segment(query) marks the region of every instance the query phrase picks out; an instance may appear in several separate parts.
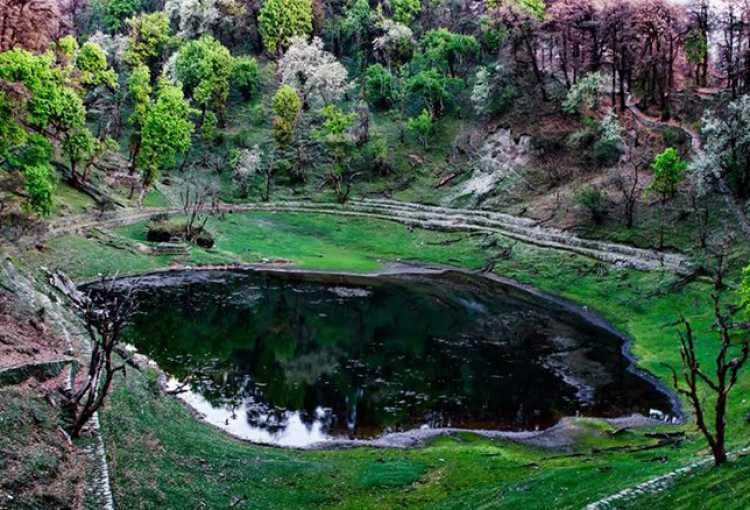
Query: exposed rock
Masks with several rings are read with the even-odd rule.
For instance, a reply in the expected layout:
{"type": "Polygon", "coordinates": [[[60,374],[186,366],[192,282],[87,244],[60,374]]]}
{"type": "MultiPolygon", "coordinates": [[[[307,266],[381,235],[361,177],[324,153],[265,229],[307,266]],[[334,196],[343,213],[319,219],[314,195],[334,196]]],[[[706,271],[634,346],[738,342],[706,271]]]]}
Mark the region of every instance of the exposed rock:
{"type": "Polygon", "coordinates": [[[500,188],[510,188],[523,179],[519,171],[527,165],[529,160],[531,138],[527,135],[520,136],[518,140],[514,140],[510,129],[500,129],[493,134],[489,136],[479,150],[479,158],[475,164],[472,176],[459,190],[455,198],[470,195],[476,200],[480,200],[487,195],[500,188]]]}

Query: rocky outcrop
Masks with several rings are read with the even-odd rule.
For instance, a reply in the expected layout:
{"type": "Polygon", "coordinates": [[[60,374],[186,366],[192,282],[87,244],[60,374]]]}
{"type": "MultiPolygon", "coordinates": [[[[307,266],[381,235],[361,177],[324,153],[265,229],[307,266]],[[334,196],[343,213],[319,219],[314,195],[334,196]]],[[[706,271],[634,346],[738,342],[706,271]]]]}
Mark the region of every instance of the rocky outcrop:
{"type": "Polygon", "coordinates": [[[0,0],[0,52],[15,48],[22,48],[34,52],[43,52],[49,45],[63,30],[65,26],[61,22],[60,3],[56,0],[0,0]]]}
{"type": "Polygon", "coordinates": [[[479,150],[479,157],[475,164],[471,178],[460,187],[453,199],[469,196],[476,202],[499,189],[510,189],[523,180],[521,172],[529,162],[531,137],[524,135],[514,139],[510,129],[500,129],[487,138],[479,150]]]}

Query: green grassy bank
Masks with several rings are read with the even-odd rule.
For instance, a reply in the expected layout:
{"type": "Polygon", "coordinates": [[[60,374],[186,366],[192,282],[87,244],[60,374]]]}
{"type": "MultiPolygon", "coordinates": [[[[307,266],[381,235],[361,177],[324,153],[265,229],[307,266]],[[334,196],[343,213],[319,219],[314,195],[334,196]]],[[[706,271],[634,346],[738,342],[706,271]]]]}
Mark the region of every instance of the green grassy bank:
{"type": "MultiPolygon", "coordinates": [[[[153,375],[131,371],[117,385],[103,419],[116,499],[120,508],[230,508],[303,508],[580,508],[587,503],[683,465],[707,450],[691,425],[663,429],[683,429],[689,436],[681,445],[642,450],[637,448],[655,443],[639,429],[614,436],[606,424],[581,423],[576,429],[577,444],[569,451],[555,452],[463,435],[439,439],[424,448],[409,451],[362,449],[326,452],[302,452],[254,446],[238,442],[195,420],[179,403],[156,393],[153,375]]],[[[214,250],[193,249],[186,257],[150,256],[116,248],[76,235],[53,239],[44,250],[27,253],[21,261],[29,267],[58,267],[83,280],[101,273],[136,273],[180,264],[281,261],[310,269],[373,271],[393,261],[445,264],[471,268],[482,267],[512,241],[458,233],[437,233],[374,220],[298,214],[234,214],[208,223],[217,240],[214,250]]],[[[634,339],[633,349],[643,367],[667,382],[670,364],[678,367],[677,320],[684,313],[704,339],[712,321],[709,284],[698,281],[679,286],[672,275],[617,269],[573,254],[515,244],[508,257],[498,259],[495,272],[590,307],[634,339]]],[[[712,495],[710,508],[747,508],[750,482],[750,464],[744,459],[727,468],[681,480],[674,489],[677,494],[690,494],[691,483],[704,492],[706,484],[731,484],[740,494],[728,492],[712,495]]],[[[733,396],[729,413],[730,439],[734,448],[750,443],[750,428],[745,420],[750,404],[743,399],[750,389],[747,376],[733,396]]],[[[656,498],[650,508],[695,508],[688,498],[656,498]]],[[[143,241],[144,225],[138,224],[115,230],[122,237],[143,241]]],[[[706,364],[712,361],[712,342],[700,341],[701,357],[706,364]]]]}

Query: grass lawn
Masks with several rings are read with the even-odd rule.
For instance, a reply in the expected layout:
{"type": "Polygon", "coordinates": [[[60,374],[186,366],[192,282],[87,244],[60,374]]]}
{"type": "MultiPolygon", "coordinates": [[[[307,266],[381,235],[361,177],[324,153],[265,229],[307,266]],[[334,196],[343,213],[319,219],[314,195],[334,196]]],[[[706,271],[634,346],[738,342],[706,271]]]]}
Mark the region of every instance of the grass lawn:
{"type": "MultiPolygon", "coordinates": [[[[649,443],[642,429],[612,437],[607,425],[580,424],[577,445],[569,452],[552,452],[464,435],[439,439],[424,448],[409,451],[362,449],[322,452],[301,452],[254,446],[234,440],[195,419],[175,400],[156,395],[152,375],[132,372],[118,383],[103,418],[117,504],[121,508],[226,508],[236,502],[236,508],[579,508],[594,500],[683,465],[708,450],[691,425],[661,427],[685,430],[689,439],[680,445],[637,452],[617,450],[649,443]]],[[[497,249],[480,246],[486,239],[461,233],[434,233],[383,221],[304,214],[243,213],[212,220],[209,225],[217,240],[213,250],[194,249],[186,260],[142,255],[112,248],[76,235],[52,240],[44,251],[27,254],[23,261],[30,267],[60,267],[79,280],[118,268],[121,274],[139,272],[180,263],[287,260],[303,268],[371,272],[394,260],[434,263],[480,268],[497,249]]],[[[666,381],[670,373],[665,364],[679,365],[676,319],[684,313],[701,339],[713,320],[709,303],[710,286],[699,281],[674,289],[674,276],[616,268],[572,254],[515,244],[510,257],[499,262],[495,272],[588,306],[635,340],[633,347],[642,367],[666,381]]],[[[750,486],[750,464],[744,460],[728,468],[678,482],[676,495],[704,491],[703,484],[734,487],[745,494],[750,486]]],[[[750,442],[750,427],[745,420],[750,404],[744,397],[750,390],[750,379],[746,376],[734,393],[729,412],[731,446],[744,446],[750,442]]],[[[707,508],[747,508],[741,498],[716,499],[707,508]]],[[[143,224],[117,228],[118,235],[143,240],[143,224]]],[[[673,508],[669,494],[649,499],[649,508],[673,508]]],[[[712,361],[712,341],[700,341],[701,359],[706,365],[712,361]]],[[[512,242],[498,238],[498,247],[512,242]]]]}

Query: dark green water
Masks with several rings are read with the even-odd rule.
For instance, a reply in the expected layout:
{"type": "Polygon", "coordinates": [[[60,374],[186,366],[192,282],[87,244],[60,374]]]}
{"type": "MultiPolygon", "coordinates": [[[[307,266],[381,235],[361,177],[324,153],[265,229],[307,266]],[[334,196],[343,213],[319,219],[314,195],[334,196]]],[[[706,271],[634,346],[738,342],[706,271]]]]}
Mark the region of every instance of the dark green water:
{"type": "MultiPolygon", "coordinates": [[[[551,426],[563,416],[582,415],[612,417],[658,409],[668,414],[671,409],[669,398],[646,380],[628,370],[629,360],[622,355],[619,337],[526,292],[466,274],[343,278],[330,276],[216,271],[151,276],[137,280],[137,313],[127,333],[129,341],[187,389],[181,396],[205,415],[207,420],[241,437],[260,442],[300,446],[331,438],[372,438],[386,432],[426,427],[507,430],[527,430],[551,426]]],[[[123,280],[124,286],[136,280],[123,280]]]]}

